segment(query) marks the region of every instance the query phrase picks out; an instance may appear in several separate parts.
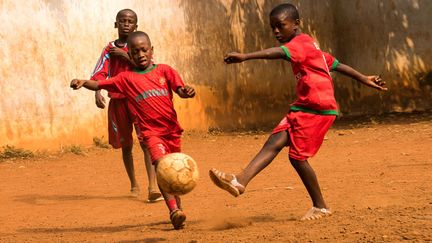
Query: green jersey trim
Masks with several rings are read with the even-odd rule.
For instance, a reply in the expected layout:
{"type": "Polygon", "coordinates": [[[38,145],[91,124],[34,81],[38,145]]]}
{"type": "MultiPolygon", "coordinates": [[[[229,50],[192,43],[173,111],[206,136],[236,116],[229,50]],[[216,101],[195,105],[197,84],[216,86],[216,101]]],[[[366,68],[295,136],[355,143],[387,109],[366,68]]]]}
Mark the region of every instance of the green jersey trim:
{"type": "Polygon", "coordinates": [[[291,60],[291,56],[289,51],[287,47],[285,46],[280,46],[284,52],[286,56],[289,60],[291,60]]]}
{"type": "Polygon", "coordinates": [[[315,114],[320,115],[334,115],[338,116],[339,114],[337,110],[315,110],[302,107],[298,106],[291,106],[290,109],[290,111],[301,111],[307,113],[315,114]]]}
{"type": "Polygon", "coordinates": [[[340,62],[336,59],[335,59],[331,67],[331,71],[334,71],[339,64],[340,62]]]}
{"type": "Polygon", "coordinates": [[[154,65],[150,68],[146,70],[140,70],[136,68],[135,67],[133,71],[136,73],[143,74],[144,74],[148,73],[157,67],[157,64],[152,64],[154,65]]]}

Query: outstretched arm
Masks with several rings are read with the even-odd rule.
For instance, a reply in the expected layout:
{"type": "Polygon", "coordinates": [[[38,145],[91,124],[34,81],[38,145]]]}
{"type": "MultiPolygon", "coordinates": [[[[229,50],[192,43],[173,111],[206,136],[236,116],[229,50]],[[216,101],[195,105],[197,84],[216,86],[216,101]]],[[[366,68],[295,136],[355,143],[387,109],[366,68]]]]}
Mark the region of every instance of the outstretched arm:
{"type": "Polygon", "coordinates": [[[225,55],[224,59],[225,63],[229,64],[234,63],[239,63],[247,60],[254,59],[283,59],[287,56],[286,55],[282,48],[278,47],[274,47],[274,48],[265,49],[265,50],[248,53],[242,53],[232,52],[225,55]]]}
{"type": "Polygon", "coordinates": [[[99,90],[98,83],[98,81],[91,80],[87,80],[73,79],[70,83],[70,87],[74,89],[75,90],[79,89],[82,87],[84,87],[90,90],[94,90],[95,91],[99,90]]]}
{"type": "Polygon", "coordinates": [[[382,91],[384,91],[389,90],[385,87],[384,87],[386,83],[382,80],[380,76],[378,75],[367,76],[361,73],[349,66],[345,64],[339,63],[335,69],[334,70],[345,75],[350,77],[368,86],[376,89],[382,91]]]}

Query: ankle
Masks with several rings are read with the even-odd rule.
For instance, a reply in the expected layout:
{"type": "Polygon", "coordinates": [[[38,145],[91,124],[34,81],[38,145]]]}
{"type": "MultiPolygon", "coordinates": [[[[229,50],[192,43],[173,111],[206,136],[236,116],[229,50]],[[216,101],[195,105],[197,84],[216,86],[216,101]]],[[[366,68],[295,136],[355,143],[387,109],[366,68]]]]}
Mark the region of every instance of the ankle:
{"type": "Polygon", "coordinates": [[[245,180],[243,175],[241,174],[235,175],[236,178],[238,183],[245,187],[246,187],[247,184],[245,180]]]}

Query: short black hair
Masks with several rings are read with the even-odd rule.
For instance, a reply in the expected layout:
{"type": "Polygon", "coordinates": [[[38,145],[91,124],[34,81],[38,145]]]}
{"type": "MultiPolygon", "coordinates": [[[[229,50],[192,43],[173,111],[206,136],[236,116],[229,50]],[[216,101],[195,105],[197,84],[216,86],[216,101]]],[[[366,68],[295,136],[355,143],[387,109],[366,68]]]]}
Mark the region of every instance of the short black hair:
{"type": "Polygon", "coordinates": [[[119,11],[116,16],[116,21],[120,16],[120,15],[126,12],[129,12],[133,14],[137,22],[138,22],[138,18],[137,15],[133,10],[129,9],[123,9],[119,11]]]}
{"type": "Polygon", "coordinates": [[[147,39],[149,42],[151,46],[151,41],[147,33],[146,33],[142,31],[136,31],[131,33],[130,33],[127,40],[127,44],[130,48],[130,44],[132,40],[138,37],[143,37],[147,38],[147,39]]]}
{"type": "Polygon", "coordinates": [[[270,11],[270,16],[276,16],[282,14],[286,14],[286,16],[293,20],[301,19],[300,18],[297,8],[292,4],[286,3],[285,4],[281,4],[272,9],[271,13],[270,11]]]}

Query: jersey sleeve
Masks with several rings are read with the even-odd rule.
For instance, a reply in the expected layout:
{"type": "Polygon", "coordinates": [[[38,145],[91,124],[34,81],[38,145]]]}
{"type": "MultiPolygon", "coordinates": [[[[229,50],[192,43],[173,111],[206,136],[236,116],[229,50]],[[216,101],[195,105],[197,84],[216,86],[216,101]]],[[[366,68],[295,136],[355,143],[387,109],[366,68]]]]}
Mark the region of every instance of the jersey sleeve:
{"type": "Polygon", "coordinates": [[[339,61],[334,57],[328,53],[324,52],[322,52],[324,57],[329,70],[332,71],[334,71],[339,64],[339,61]]]}
{"type": "Polygon", "coordinates": [[[171,67],[166,65],[165,72],[165,76],[169,85],[174,92],[177,92],[177,89],[180,87],[184,87],[185,85],[178,72],[171,67]]]}
{"type": "Polygon", "coordinates": [[[124,94],[127,76],[125,71],[121,73],[112,78],[109,78],[105,80],[100,80],[98,83],[99,90],[100,89],[104,89],[110,92],[114,92],[124,94]]]}
{"type": "Polygon", "coordinates": [[[284,44],[285,45],[280,46],[284,52],[286,56],[287,60],[288,60],[291,62],[300,62],[304,60],[305,58],[305,56],[302,45],[300,43],[293,41],[289,42],[284,44]]]}
{"type": "Polygon", "coordinates": [[[104,48],[100,57],[96,64],[96,65],[90,79],[93,80],[104,80],[108,78],[109,78],[110,74],[109,73],[109,63],[110,61],[109,50],[108,46],[104,48]]]}

